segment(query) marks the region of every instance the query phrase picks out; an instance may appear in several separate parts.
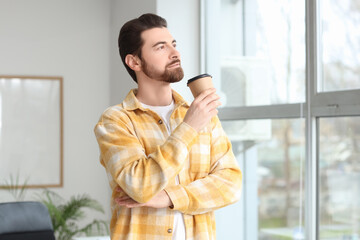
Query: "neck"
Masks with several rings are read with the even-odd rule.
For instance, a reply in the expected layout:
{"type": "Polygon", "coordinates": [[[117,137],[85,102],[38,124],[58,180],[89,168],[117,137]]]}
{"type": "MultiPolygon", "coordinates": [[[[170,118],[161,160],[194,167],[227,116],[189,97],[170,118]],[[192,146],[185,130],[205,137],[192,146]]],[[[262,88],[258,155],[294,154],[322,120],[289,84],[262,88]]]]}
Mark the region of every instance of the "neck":
{"type": "Polygon", "coordinates": [[[137,99],[141,102],[147,105],[154,106],[166,106],[170,105],[173,99],[172,96],[172,92],[171,88],[170,83],[163,82],[155,80],[149,79],[144,80],[146,81],[140,81],[142,80],[138,79],[138,91],[136,95],[137,99]]]}

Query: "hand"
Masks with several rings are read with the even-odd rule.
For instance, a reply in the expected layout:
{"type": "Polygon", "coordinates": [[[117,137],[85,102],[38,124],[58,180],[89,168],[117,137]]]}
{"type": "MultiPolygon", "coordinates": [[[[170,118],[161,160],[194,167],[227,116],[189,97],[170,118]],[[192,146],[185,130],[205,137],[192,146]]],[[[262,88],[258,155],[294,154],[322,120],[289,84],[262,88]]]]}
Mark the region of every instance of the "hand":
{"type": "Polygon", "coordinates": [[[184,121],[192,127],[199,132],[202,129],[208,124],[212,117],[216,116],[218,112],[217,107],[221,105],[220,98],[216,93],[216,88],[212,88],[206,90],[197,96],[190,106],[185,116],[184,121]]]}
{"type": "Polygon", "coordinates": [[[117,187],[116,190],[118,192],[123,193],[124,196],[116,198],[115,199],[118,205],[123,206],[127,208],[143,207],[160,208],[164,208],[169,207],[173,205],[171,200],[166,192],[163,190],[156,195],[149,201],[145,203],[139,203],[134,200],[127,195],[123,191],[120,187],[117,187]]]}

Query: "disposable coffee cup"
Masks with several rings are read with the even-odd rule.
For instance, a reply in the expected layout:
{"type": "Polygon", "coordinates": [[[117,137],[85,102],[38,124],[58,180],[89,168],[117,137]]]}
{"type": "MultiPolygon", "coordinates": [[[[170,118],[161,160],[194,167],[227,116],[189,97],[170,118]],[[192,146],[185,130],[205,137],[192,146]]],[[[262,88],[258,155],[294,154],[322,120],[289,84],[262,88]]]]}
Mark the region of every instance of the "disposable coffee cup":
{"type": "Polygon", "coordinates": [[[201,92],[202,92],[210,88],[214,88],[214,86],[212,80],[212,76],[208,74],[203,74],[196,76],[188,80],[187,85],[190,89],[195,99],[201,92]]]}

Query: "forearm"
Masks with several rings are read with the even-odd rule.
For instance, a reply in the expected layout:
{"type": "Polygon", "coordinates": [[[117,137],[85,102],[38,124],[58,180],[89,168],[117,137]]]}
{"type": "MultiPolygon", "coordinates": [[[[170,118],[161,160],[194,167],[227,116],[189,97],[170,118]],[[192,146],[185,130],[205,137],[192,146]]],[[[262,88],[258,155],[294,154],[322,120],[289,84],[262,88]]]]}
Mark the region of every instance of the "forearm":
{"type": "Polygon", "coordinates": [[[115,198],[115,202],[116,201],[118,205],[128,208],[142,207],[159,208],[165,208],[173,206],[172,202],[167,193],[163,190],[161,191],[150,200],[149,201],[145,203],[141,203],[137,202],[125,194],[120,187],[117,187],[117,191],[123,193],[121,198],[119,197],[115,198]]]}
{"type": "Polygon", "coordinates": [[[187,159],[188,153],[193,141],[198,133],[185,123],[183,123],[178,126],[163,144],[156,147],[155,151],[147,156],[145,155],[145,151],[136,136],[123,130],[123,128],[116,129],[113,134],[109,134],[104,138],[98,139],[102,155],[102,160],[108,174],[112,176],[114,182],[124,190],[128,196],[140,203],[147,202],[168,185],[169,181],[175,177],[181,169],[184,163],[187,159]]]}
{"type": "MultiPolygon", "coordinates": [[[[239,200],[241,191],[242,175],[240,168],[239,168],[232,150],[231,144],[222,128],[218,118],[213,118],[213,126],[211,134],[210,165],[210,170],[207,176],[196,180],[186,185],[180,185],[171,187],[166,189],[174,205],[174,209],[187,214],[200,214],[206,212],[215,210],[233,203],[239,200]]],[[[195,164],[197,159],[194,158],[195,164]]]]}
{"type": "Polygon", "coordinates": [[[165,189],[167,192],[174,206],[173,209],[183,213],[192,215],[201,214],[221,208],[231,204],[239,200],[241,191],[242,175],[240,169],[236,168],[228,169],[221,170],[204,178],[195,181],[187,185],[177,185],[165,189]]]}

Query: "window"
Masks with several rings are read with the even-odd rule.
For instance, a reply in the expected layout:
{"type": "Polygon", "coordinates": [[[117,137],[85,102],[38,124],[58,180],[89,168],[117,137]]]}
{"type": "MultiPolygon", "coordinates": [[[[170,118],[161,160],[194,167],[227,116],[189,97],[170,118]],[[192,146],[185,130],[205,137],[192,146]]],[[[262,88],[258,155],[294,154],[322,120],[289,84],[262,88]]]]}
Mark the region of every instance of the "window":
{"type": "MultiPolygon", "coordinates": [[[[241,238],[241,232],[236,232],[241,221],[232,221],[226,220],[217,222],[219,239],[258,239],[278,239],[282,236],[292,236],[288,229],[296,229],[301,231],[301,225],[303,217],[304,183],[303,175],[304,171],[305,145],[305,120],[302,118],[292,119],[252,120],[222,121],[223,127],[230,139],[232,143],[234,153],[244,173],[244,181],[246,185],[243,190],[243,198],[238,205],[232,206],[227,210],[232,218],[234,212],[238,212],[237,208],[242,204],[246,206],[243,213],[246,237],[241,238]],[[235,231],[221,231],[229,228],[230,223],[235,231]],[[220,226],[224,223],[224,229],[220,226]],[[223,234],[229,234],[226,238],[223,234]]],[[[219,215],[229,215],[225,212],[219,212],[219,215]]]]}
{"type": "Polygon", "coordinates": [[[321,118],[319,122],[319,209],[320,239],[328,239],[330,235],[333,238],[344,239],[345,237],[352,240],[354,235],[359,236],[360,222],[360,127],[360,117],[334,117],[330,118],[321,118]]]}
{"type": "Polygon", "coordinates": [[[218,114],[232,143],[235,154],[244,176],[242,198],[240,202],[216,212],[218,239],[240,240],[257,239],[265,240],[292,239],[360,239],[360,124],[360,5],[358,0],[300,0],[202,0],[202,70],[213,75],[214,84],[222,98],[223,106],[218,114]]]}
{"type": "Polygon", "coordinates": [[[340,1],[330,0],[323,0],[319,2],[320,6],[319,12],[321,24],[319,29],[320,39],[322,44],[319,47],[321,55],[320,54],[321,77],[319,80],[319,91],[333,91],[360,88],[360,81],[359,77],[360,69],[360,31],[358,30],[360,23],[359,15],[360,9],[360,5],[359,1],[353,0],[340,1]]]}

